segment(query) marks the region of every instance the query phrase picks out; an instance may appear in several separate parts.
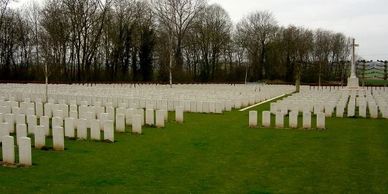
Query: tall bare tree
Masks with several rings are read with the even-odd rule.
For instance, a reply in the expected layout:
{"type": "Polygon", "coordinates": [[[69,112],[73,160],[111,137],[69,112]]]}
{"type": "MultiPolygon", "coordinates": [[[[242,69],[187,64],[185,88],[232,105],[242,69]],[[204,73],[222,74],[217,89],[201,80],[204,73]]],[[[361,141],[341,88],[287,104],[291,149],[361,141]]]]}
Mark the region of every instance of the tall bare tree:
{"type": "Polygon", "coordinates": [[[237,27],[239,31],[243,34],[245,40],[244,44],[249,54],[250,62],[253,69],[253,80],[263,79],[265,77],[268,66],[268,64],[266,61],[266,51],[268,43],[272,40],[278,27],[276,21],[274,17],[270,12],[266,11],[258,11],[260,12],[255,12],[249,15],[240,22],[237,27]]]}
{"type": "Polygon", "coordinates": [[[187,40],[187,42],[196,41],[199,46],[198,48],[201,52],[202,64],[201,80],[204,81],[215,80],[216,74],[220,74],[220,72],[216,72],[220,69],[221,56],[228,45],[231,41],[232,22],[229,16],[225,10],[218,5],[211,5],[206,7],[199,17],[197,17],[190,33],[194,33],[194,36],[190,36],[195,40],[187,40]]]}
{"type": "MultiPolygon", "coordinates": [[[[159,25],[166,30],[170,36],[170,52],[174,51],[174,55],[175,67],[178,73],[182,73],[183,63],[182,46],[184,37],[187,31],[192,25],[194,20],[204,8],[206,4],[206,0],[152,0],[154,14],[158,17],[159,25]]],[[[170,80],[170,84],[172,87],[172,57],[170,57],[169,73],[170,80]]]]}

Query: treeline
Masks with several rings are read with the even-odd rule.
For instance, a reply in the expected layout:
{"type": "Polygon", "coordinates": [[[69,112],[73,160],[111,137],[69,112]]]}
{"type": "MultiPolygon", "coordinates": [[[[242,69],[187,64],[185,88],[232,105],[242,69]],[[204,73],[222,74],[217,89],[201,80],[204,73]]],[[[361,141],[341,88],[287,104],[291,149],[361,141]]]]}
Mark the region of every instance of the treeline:
{"type": "Polygon", "coordinates": [[[350,40],[345,35],[325,30],[312,30],[295,26],[284,27],[278,25],[275,18],[270,12],[264,11],[253,12],[236,24],[233,24],[227,12],[217,4],[210,5],[202,0],[47,0],[41,5],[33,2],[18,9],[9,9],[10,0],[0,0],[0,70],[1,80],[33,80],[44,81],[46,72],[52,81],[80,82],[105,81],[158,81],[167,82],[171,79],[175,82],[236,82],[266,80],[274,80],[312,82],[343,81],[347,77],[350,40]]]}

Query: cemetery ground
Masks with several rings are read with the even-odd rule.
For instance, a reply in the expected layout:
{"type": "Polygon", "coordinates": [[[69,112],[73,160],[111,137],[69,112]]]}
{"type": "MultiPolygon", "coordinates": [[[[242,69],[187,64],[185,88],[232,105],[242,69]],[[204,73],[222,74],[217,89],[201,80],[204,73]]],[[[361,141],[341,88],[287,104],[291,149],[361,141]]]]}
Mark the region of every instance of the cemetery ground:
{"type": "MultiPolygon", "coordinates": [[[[388,193],[388,121],[379,119],[327,118],[326,126],[329,130],[323,131],[311,130],[248,128],[248,111],[242,112],[236,110],[219,115],[185,113],[185,124],[178,124],[173,121],[173,112],[169,115],[170,121],[164,129],[144,127],[143,136],[115,133],[115,143],[69,140],[65,141],[66,151],[60,152],[37,150],[33,149],[33,168],[12,168],[0,167],[0,193],[173,193],[388,193]]],[[[261,123],[261,111],[270,109],[268,103],[253,109],[259,110],[259,123],[261,123]]],[[[47,145],[51,145],[51,139],[47,138],[47,145]]]]}

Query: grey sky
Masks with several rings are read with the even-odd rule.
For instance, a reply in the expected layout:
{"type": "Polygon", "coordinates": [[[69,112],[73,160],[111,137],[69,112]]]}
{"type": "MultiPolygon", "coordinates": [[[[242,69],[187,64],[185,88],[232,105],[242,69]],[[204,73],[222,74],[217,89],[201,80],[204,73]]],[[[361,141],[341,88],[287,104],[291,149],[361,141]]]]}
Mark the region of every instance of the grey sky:
{"type": "Polygon", "coordinates": [[[320,28],[337,32],[341,32],[348,36],[354,37],[360,45],[357,52],[362,57],[369,60],[377,60],[381,59],[388,60],[388,0],[210,0],[209,3],[216,3],[222,5],[228,12],[233,21],[237,22],[243,17],[256,10],[270,10],[276,18],[279,24],[284,26],[293,25],[302,26],[311,29],[316,29],[320,28]]]}
{"type": "MultiPolygon", "coordinates": [[[[362,57],[369,60],[380,60],[378,59],[388,60],[388,0],[209,0],[210,4],[215,3],[220,4],[229,14],[235,24],[242,18],[251,12],[259,10],[266,10],[271,11],[276,18],[279,24],[284,26],[293,25],[302,26],[311,29],[316,29],[320,28],[337,32],[341,32],[348,36],[354,37],[360,45],[357,52],[362,57]]],[[[30,1],[32,0],[19,0],[19,4],[30,1]]]]}

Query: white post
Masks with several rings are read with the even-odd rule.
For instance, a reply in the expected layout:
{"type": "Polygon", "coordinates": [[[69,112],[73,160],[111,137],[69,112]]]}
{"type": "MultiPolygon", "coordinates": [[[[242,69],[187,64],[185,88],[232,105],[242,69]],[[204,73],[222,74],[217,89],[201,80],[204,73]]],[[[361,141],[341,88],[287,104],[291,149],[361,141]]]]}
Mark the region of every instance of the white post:
{"type": "Polygon", "coordinates": [[[170,34],[170,51],[169,66],[169,78],[170,88],[172,88],[172,63],[173,53],[172,55],[173,51],[173,45],[172,34],[170,34]]]}
{"type": "Polygon", "coordinates": [[[48,100],[48,67],[46,62],[45,64],[45,101],[47,104],[48,100]]]}

